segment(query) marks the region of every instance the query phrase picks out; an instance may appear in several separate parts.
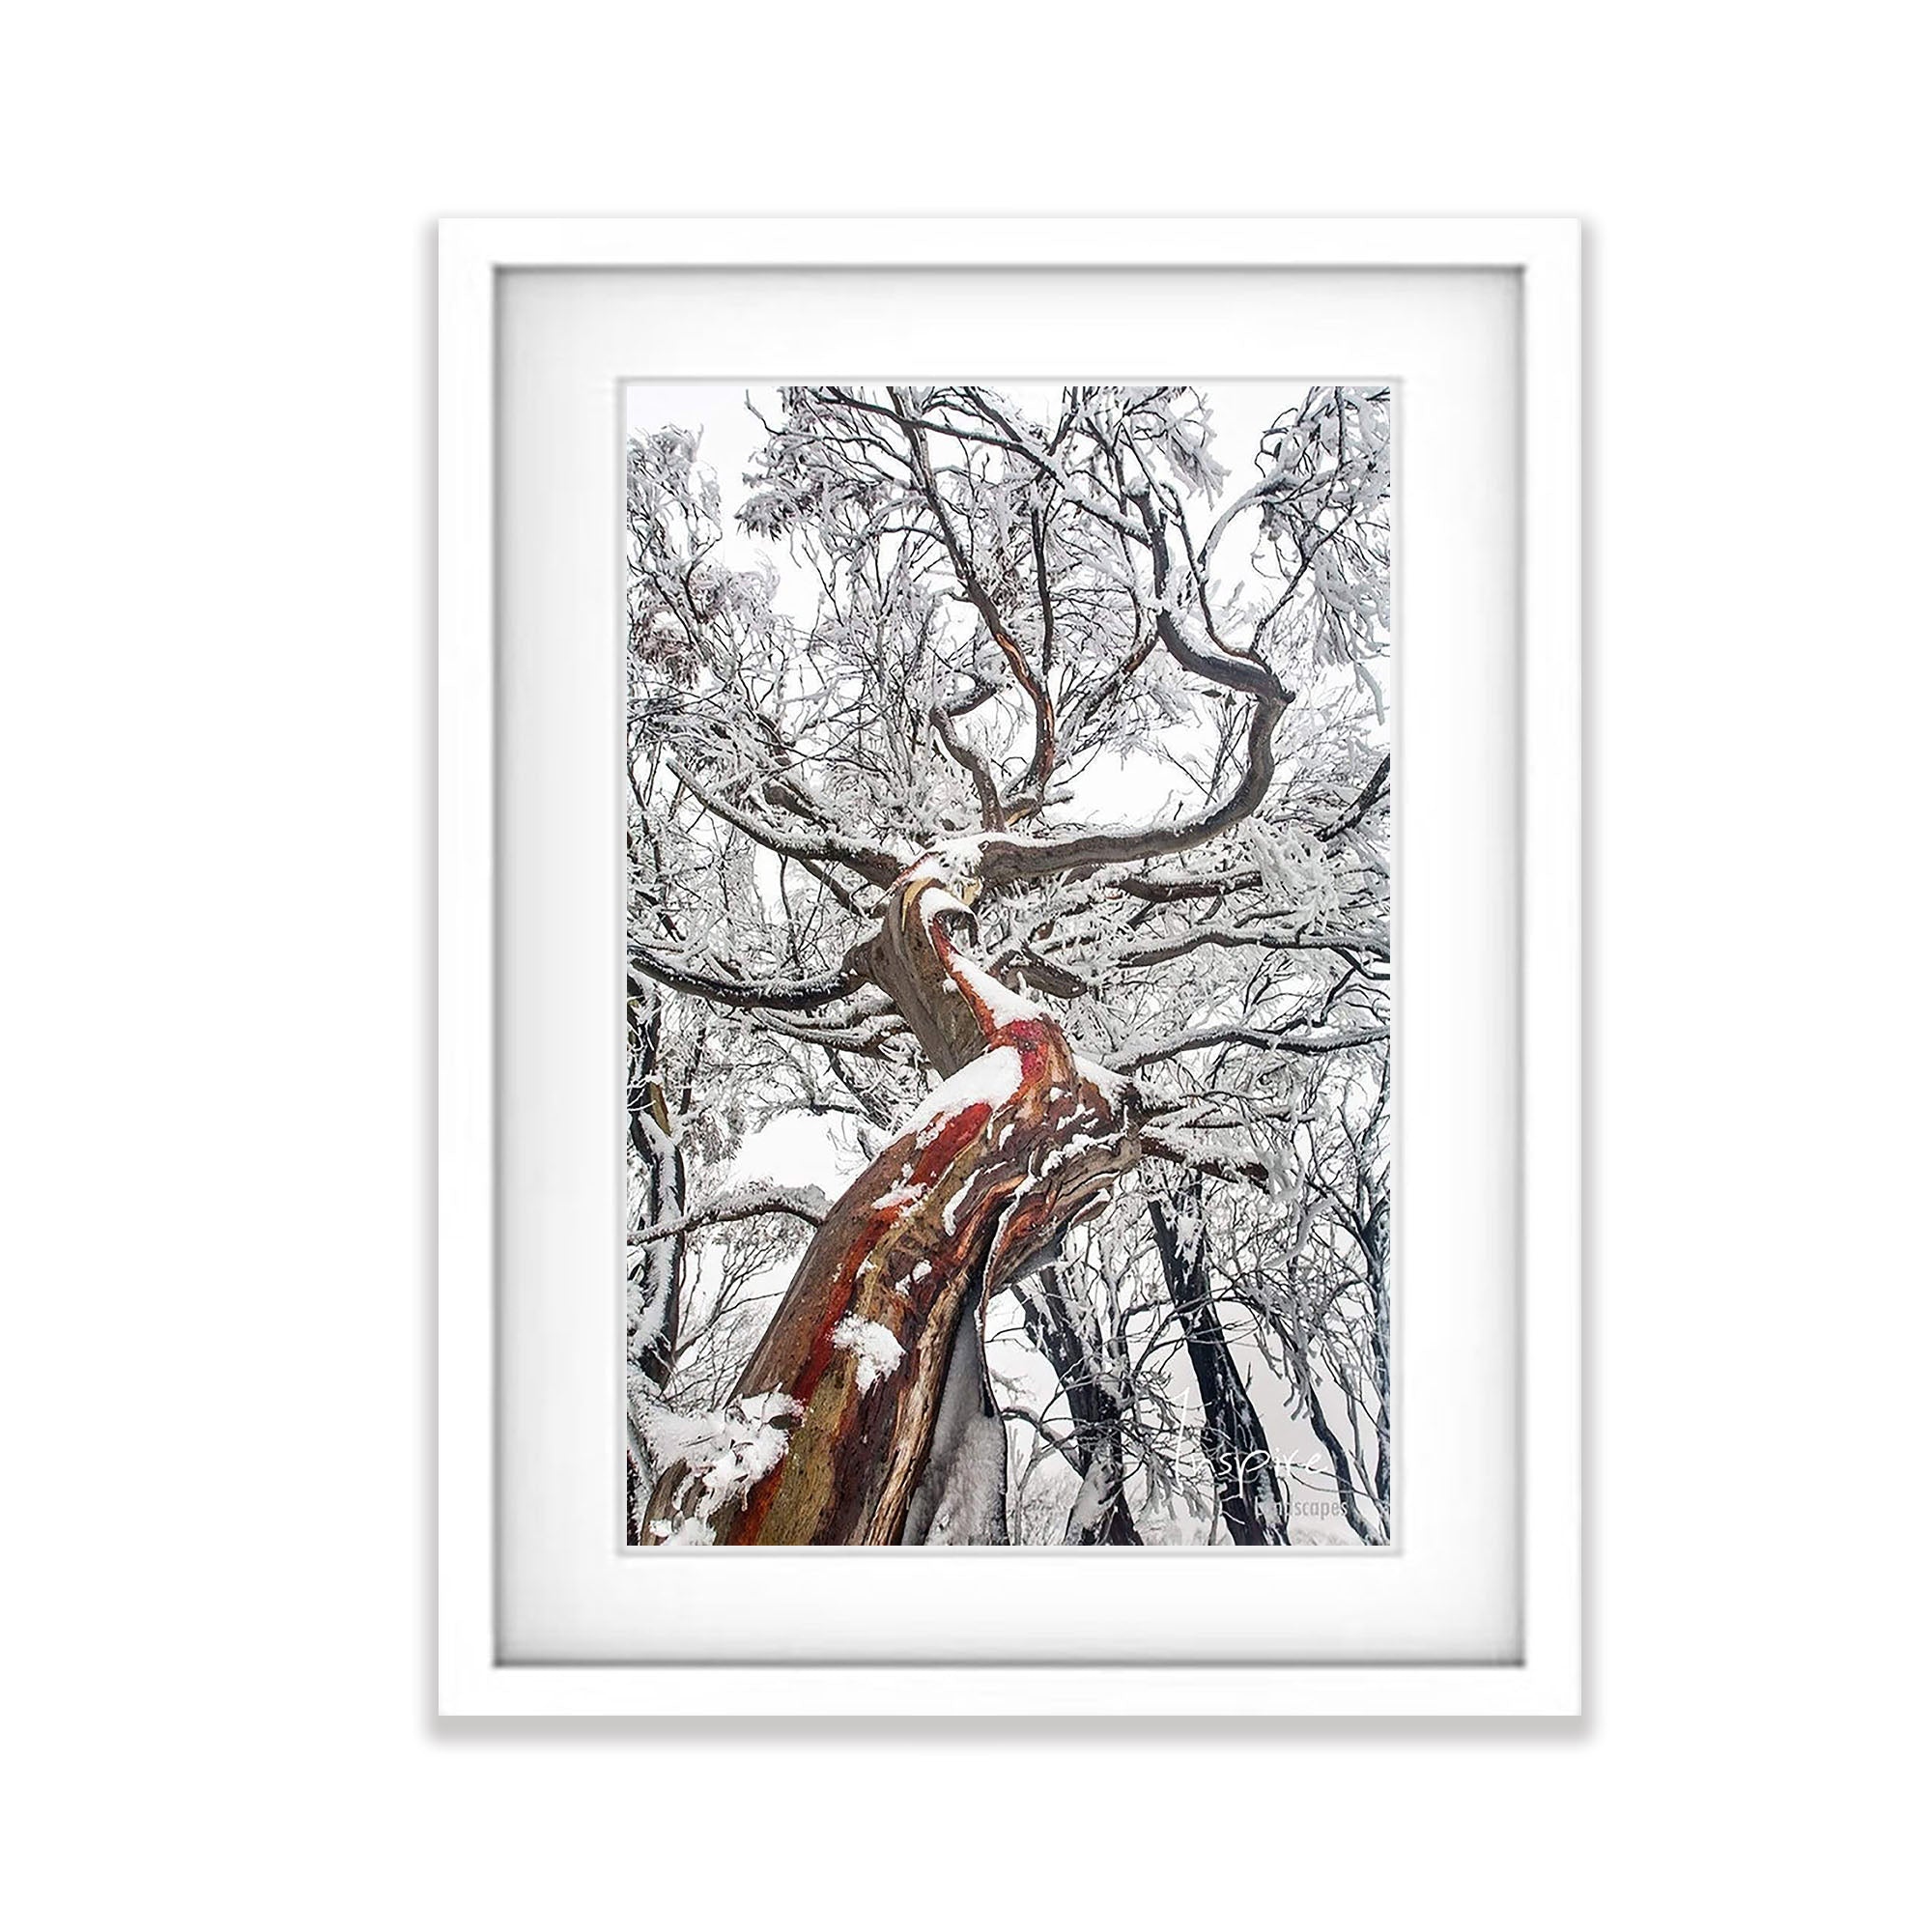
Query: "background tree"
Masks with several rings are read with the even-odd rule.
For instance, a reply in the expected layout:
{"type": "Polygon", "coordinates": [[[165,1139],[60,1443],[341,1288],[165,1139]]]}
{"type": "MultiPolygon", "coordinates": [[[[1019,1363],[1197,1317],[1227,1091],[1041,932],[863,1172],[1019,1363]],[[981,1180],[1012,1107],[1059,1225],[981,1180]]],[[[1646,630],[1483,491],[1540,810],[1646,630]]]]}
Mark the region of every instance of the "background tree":
{"type": "Polygon", "coordinates": [[[1380,663],[1387,649],[1390,449],[1385,393],[1317,389],[1265,424],[1238,483],[1221,464],[1208,401],[1190,388],[1065,388],[1049,409],[980,387],[786,388],[768,406],[733,531],[694,431],[670,427],[633,442],[630,465],[634,1260],[633,1442],[640,1535],[706,1541],[998,1540],[1052,1521],[1072,1541],[1134,1542],[1151,1527],[1278,1542],[1291,1534],[1282,1423],[1311,1431],[1365,1541],[1387,1531],[1386,1179],[1381,1108],[1345,1118],[1348,1094],[1386,1090],[1389,763],[1380,663]],[[775,1179],[708,1190],[703,1178],[777,1120],[804,1113],[846,1136],[858,1173],[836,1203],[775,1179]],[[775,1245],[815,1229],[781,1284],[775,1245]]]}

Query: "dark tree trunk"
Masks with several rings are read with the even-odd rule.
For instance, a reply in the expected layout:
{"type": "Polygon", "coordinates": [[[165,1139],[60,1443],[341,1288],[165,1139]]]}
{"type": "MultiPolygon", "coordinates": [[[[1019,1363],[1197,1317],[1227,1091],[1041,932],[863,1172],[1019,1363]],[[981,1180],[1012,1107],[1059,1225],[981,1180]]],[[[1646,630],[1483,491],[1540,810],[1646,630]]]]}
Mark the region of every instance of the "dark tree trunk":
{"type": "Polygon", "coordinates": [[[1078,1545],[1139,1546],[1143,1541],[1133,1521],[1124,1492],[1124,1420],[1117,1390],[1107,1377],[1090,1313],[1073,1301],[1059,1266],[1045,1268],[1020,1292],[1027,1332],[1050,1362],[1065,1394],[1072,1424],[1076,1464],[1084,1482],[1069,1518],[1066,1541],[1078,1545]]]}
{"type": "Polygon", "coordinates": [[[1156,1246],[1204,1405],[1203,1447],[1213,1472],[1222,1515],[1234,1542],[1244,1545],[1289,1544],[1289,1500],[1276,1472],[1264,1428],[1236,1364],[1211,1294],[1207,1262],[1200,1179],[1190,1174],[1178,1189],[1176,1209],[1152,1202],[1151,1211],[1156,1246]]]}
{"type": "MultiPolygon", "coordinates": [[[[1363,1147],[1351,1131],[1355,1172],[1351,1197],[1327,1189],[1363,1258],[1368,1309],[1367,1370],[1373,1395],[1373,1406],[1344,1378],[1337,1377],[1353,1445],[1352,1452],[1331,1421],[1322,1399],[1319,1372],[1300,1334],[1290,1337],[1296,1368],[1305,1394],[1311,1425],[1327,1457],[1336,1484],[1338,1506],[1351,1530],[1363,1544],[1381,1545],[1388,1542],[1391,1524],[1389,1415],[1389,1316],[1387,1279],[1390,1232],[1389,1204],[1384,1186],[1368,1163],[1363,1147]],[[1374,1435],[1373,1462],[1366,1453],[1361,1432],[1365,1415],[1374,1435]]],[[[1384,1065],[1378,1116],[1387,1098],[1387,1070],[1384,1065]]]]}
{"type": "Polygon", "coordinates": [[[1307,1388],[1307,1406],[1310,1425],[1328,1458],[1336,1485],[1338,1504],[1345,1520],[1359,1540],[1365,1544],[1377,1544],[1386,1540],[1372,1529],[1364,1516],[1351,1471],[1352,1465],[1347,1450],[1329,1421],[1311,1369],[1307,1388]]]}
{"type": "MultiPolygon", "coordinates": [[[[630,1139],[641,1165],[642,1184],[639,1227],[647,1228],[677,1220],[685,1208],[688,1175],[684,1154],[674,1140],[669,1105],[664,1091],[662,1058],[663,999],[655,985],[633,972],[628,984],[627,1012],[630,1057],[627,1107],[630,1139]]],[[[632,1279],[639,1297],[639,1326],[630,1339],[631,1374],[662,1390],[678,1351],[687,1242],[681,1234],[652,1243],[633,1265],[632,1279]]],[[[635,1426],[630,1430],[627,1459],[627,1537],[633,1544],[644,1541],[644,1505],[656,1473],[635,1426]]]]}
{"type": "Polygon", "coordinates": [[[1390,1520],[1391,1495],[1389,1335],[1389,1311],[1387,1273],[1391,1216],[1385,1192],[1376,1200],[1369,1218],[1368,1254],[1372,1321],[1372,1364],[1378,1403],[1375,1426],[1377,1451],[1373,1481],[1385,1534],[1390,1520]]]}

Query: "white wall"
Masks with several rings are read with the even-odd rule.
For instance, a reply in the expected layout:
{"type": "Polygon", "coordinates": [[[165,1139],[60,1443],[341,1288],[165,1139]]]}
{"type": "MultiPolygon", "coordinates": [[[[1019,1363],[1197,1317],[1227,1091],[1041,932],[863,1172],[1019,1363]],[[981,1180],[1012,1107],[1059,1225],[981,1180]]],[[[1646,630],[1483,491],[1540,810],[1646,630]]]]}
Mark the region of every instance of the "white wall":
{"type": "Polygon", "coordinates": [[[1925,718],[1923,221],[1902,180],[1924,128],[1900,9],[1251,8],[1166,16],[1026,4],[956,10],[366,7],[37,8],[12,25],[5,80],[4,718],[7,1289],[0,1406],[8,1507],[6,1750],[15,1776],[0,1886],[19,1925],[304,1925],[810,1922],[813,1867],[852,1917],[962,1922],[1080,1909],[1094,1886],[1132,1925],[1194,1918],[1226,1896],[1273,1924],[1373,1912],[1391,1926],[1480,1914],[1496,1925],[1850,1922],[1906,1881],[1904,1767],[1923,1725],[1918,1442],[1905,1436],[1924,1361],[1922,1196],[1923,862],[1883,848],[1925,821],[1914,738],[1925,718]],[[1595,990],[1593,1717],[1577,1731],[822,1731],[440,1730],[427,1716],[428,800],[433,217],[440,213],[739,212],[1582,212],[1592,222],[1595,990]]]}

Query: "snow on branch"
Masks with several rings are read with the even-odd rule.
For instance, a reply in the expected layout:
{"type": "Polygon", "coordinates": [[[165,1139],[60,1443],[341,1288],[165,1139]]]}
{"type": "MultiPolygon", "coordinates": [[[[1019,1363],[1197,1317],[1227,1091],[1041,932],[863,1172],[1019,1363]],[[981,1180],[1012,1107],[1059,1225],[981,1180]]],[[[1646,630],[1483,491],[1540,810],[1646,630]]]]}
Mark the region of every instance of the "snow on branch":
{"type": "Polygon", "coordinates": [[[1173,1129],[1151,1125],[1143,1129],[1142,1141],[1145,1153],[1215,1178],[1245,1181],[1272,1195],[1279,1192],[1284,1180],[1279,1161],[1258,1155],[1244,1145],[1210,1140],[1173,1129]]]}
{"type": "Polygon", "coordinates": [[[1251,700],[1245,753],[1237,781],[1217,804],[1185,819],[1129,830],[1078,833],[1042,840],[993,839],[984,848],[980,872],[988,887],[1082,868],[1125,864],[1185,852],[1246,821],[1264,802],[1276,775],[1275,729],[1296,698],[1263,659],[1197,645],[1184,635],[1169,596],[1179,577],[1173,569],[1166,524],[1150,492],[1129,495],[1144,526],[1153,563],[1155,633],[1169,656],[1198,678],[1251,700]]]}
{"type": "Polygon", "coordinates": [[[910,1031],[903,1019],[893,1012],[874,1013],[841,1023],[831,1019],[823,1023],[795,1020],[774,1010],[763,1023],[787,1037],[833,1052],[840,1052],[877,1058],[888,1040],[904,1037],[910,1031]]]}
{"type": "Polygon", "coordinates": [[[1115,957],[1121,967],[1146,967],[1166,963],[1204,947],[1236,948],[1250,946],[1272,951],[1334,952],[1346,957],[1359,955],[1382,961],[1389,960],[1388,940],[1373,933],[1327,933],[1299,928],[1285,929],[1263,923],[1205,924],[1190,927],[1172,938],[1122,948],[1115,957]]]}
{"type": "Polygon", "coordinates": [[[634,1249],[708,1228],[768,1215],[786,1215],[815,1227],[821,1224],[832,1207],[827,1194],[818,1186],[789,1186],[768,1181],[752,1181],[729,1186],[682,1213],[639,1232],[631,1241],[634,1249]]]}
{"type": "Polygon", "coordinates": [[[800,1010],[817,1008],[853,994],[867,982],[861,957],[853,954],[835,972],[805,980],[753,980],[729,977],[715,962],[705,961],[708,970],[700,970],[679,960],[668,959],[634,942],[629,951],[630,961],[639,972],[672,989],[732,1008],[800,1010]]]}
{"type": "Polygon", "coordinates": [[[741,1499],[782,1461],[790,1445],[789,1432],[801,1413],[798,1403],[777,1390],[739,1397],[723,1408],[694,1415],[680,1414],[661,1403],[632,1401],[632,1421],[657,1468],[680,1465],[686,1473],[675,1501],[680,1520],[661,1519],[649,1523],[650,1532],[661,1541],[709,1544],[715,1540],[708,1523],[721,1509],[741,1499]]]}
{"type": "Polygon", "coordinates": [[[813,833],[786,831],[730,803],[693,773],[687,764],[673,758],[666,760],[671,772],[706,809],[767,849],[781,856],[844,865],[875,886],[888,885],[902,868],[904,860],[884,849],[825,832],[813,833]]]}

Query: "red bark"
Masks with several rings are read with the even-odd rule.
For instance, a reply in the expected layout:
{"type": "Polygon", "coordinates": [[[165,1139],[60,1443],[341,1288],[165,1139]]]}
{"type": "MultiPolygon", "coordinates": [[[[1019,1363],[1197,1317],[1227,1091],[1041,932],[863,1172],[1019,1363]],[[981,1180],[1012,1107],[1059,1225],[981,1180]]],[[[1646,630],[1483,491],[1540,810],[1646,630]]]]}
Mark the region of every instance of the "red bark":
{"type": "MultiPolygon", "coordinates": [[[[943,861],[928,857],[896,881],[876,952],[884,979],[935,1063],[952,1074],[920,1116],[875,1159],[837,1205],[802,1257],[787,1294],[736,1386],[735,1398],[786,1397],[789,1443],[775,1467],[714,1511],[708,1526],[720,1544],[882,1544],[898,1542],[929,1452],[942,1390],[962,1321],[977,1321],[999,1284],[1051,1257],[1074,1221],[1100,1206],[1115,1178],[1139,1157],[1132,1088],[1077,1058],[1057,1021],[994,980],[958,949],[950,927],[971,925],[971,915],[943,861]]],[[[649,1512],[654,1521],[674,1520],[700,1472],[675,1463],[661,1479],[649,1512]]]]}

